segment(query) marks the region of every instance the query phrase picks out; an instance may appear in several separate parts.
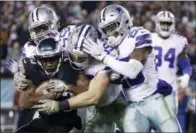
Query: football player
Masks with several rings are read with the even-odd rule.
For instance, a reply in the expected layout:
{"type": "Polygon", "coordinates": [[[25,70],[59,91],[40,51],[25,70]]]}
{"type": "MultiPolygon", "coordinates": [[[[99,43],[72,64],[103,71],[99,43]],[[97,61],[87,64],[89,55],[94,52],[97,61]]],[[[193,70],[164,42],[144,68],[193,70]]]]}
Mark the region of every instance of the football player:
{"type": "MultiPolygon", "coordinates": [[[[78,75],[77,71],[74,70],[70,65],[68,58],[63,56],[62,46],[56,42],[54,38],[46,38],[42,40],[36,47],[36,52],[33,58],[23,58],[20,62],[20,73],[24,75],[21,77],[27,78],[31,83],[25,88],[21,91],[20,103],[20,107],[23,108],[31,109],[32,106],[36,104],[39,100],[44,99],[53,99],[59,101],[69,98],[70,93],[60,94],[61,93],[69,91],[77,94],[79,90],[84,91],[88,84],[83,86],[85,84],[78,80],[77,76],[81,76],[81,74],[78,75]],[[58,95],[56,95],[55,91],[58,91],[58,95]],[[79,88],[76,86],[79,85],[79,88]]],[[[40,113],[41,118],[39,118],[39,122],[35,122],[38,124],[33,124],[34,120],[30,123],[18,130],[17,132],[22,132],[26,131],[31,132],[31,131],[35,132],[68,132],[74,127],[81,128],[80,119],[77,115],[76,110],[72,110],[68,112],[60,112],[51,114],[50,109],[46,114],[40,113]]],[[[57,109],[59,108],[49,105],[57,109]]]]}
{"type": "Polygon", "coordinates": [[[182,70],[183,74],[182,76],[178,77],[179,83],[179,87],[186,88],[188,85],[190,77],[192,73],[192,67],[191,67],[189,59],[186,53],[186,47],[188,43],[186,38],[175,33],[175,17],[172,12],[166,11],[161,11],[157,14],[156,19],[156,33],[153,33],[152,36],[153,43],[155,56],[156,58],[156,64],[160,78],[166,81],[173,86],[173,93],[165,98],[172,112],[172,113],[176,114],[177,112],[178,105],[177,94],[177,77],[176,72],[177,74],[178,67],[182,70]]]}
{"type": "Polygon", "coordinates": [[[30,41],[27,42],[24,46],[24,47],[23,51],[25,55],[24,56],[28,57],[34,55],[35,53],[35,47],[34,47],[39,41],[45,37],[54,36],[56,36],[59,32],[60,24],[59,19],[55,11],[48,7],[37,7],[29,14],[28,19],[28,27],[30,35],[30,41]]]}
{"type": "MultiPolygon", "coordinates": [[[[44,37],[49,36],[53,36],[57,34],[58,33],[59,25],[59,20],[55,11],[47,7],[40,7],[36,8],[29,14],[28,21],[30,37],[29,41],[26,43],[25,44],[22,50],[22,58],[27,57],[33,56],[35,53],[35,47],[37,42],[44,37]]],[[[12,59],[7,59],[6,62],[6,68],[14,74],[14,80],[19,81],[21,82],[15,82],[16,88],[19,90],[25,88],[30,82],[29,80],[23,77],[22,78],[22,74],[18,73],[18,62],[12,59]],[[21,81],[22,79],[22,83],[21,81]]],[[[19,112],[17,124],[17,128],[25,124],[26,121],[30,121],[30,118],[32,118],[34,114],[33,111],[29,111],[28,109],[22,109],[24,110],[19,110],[19,112]]]]}
{"type": "Polygon", "coordinates": [[[178,125],[177,121],[174,116],[171,115],[169,109],[165,103],[164,96],[168,95],[172,92],[172,87],[166,82],[162,80],[159,80],[154,59],[154,54],[152,50],[152,40],[150,32],[142,27],[133,27],[132,20],[127,9],[119,5],[113,4],[106,7],[100,12],[99,19],[99,26],[103,33],[104,33],[109,46],[112,47],[118,51],[118,58],[114,57],[109,54],[106,54],[104,50],[106,46],[101,46],[95,43],[93,40],[87,39],[84,40],[85,45],[83,45],[84,51],[88,53],[96,59],[102,61],[106,65],[115,71],[123,76],[122,83],[125,95],[129,105],[126,109],[123,119],[124,125],[123,123],[124,132],[149,132],[149,126],[151,121],[159,132],[180,132],[180,129],[178,125]]]}
{"type": "MultiPolygon", "coordinates": [[[[22,58],[27,57],[32,57],[35,55],[36,47],[37,43],[42,39],[45,37],[53,37],[57,35],[58,34],[59,26],[59,20],[56,13],[51,9],[47,7],[40,7],[36,8],[29,14],[28,19],[30,37],[31,37],[29,41],[26,43],[25,44],[22,51],[22,58]]],[[[14,74],[15,85],[17,89],[22,90],[27,87],[28,84],[30,84],[30,82],[24,78],[19,78],[23,75],[19,73],[16,74],[14,74]],[[22,83],[21,79],[25,80],[22,83]],[[19,82],[16,81],[21,81],[19,82]]],[[[13,61],[14,60],[8,60],[7,63],[9,65],[8,68],[12,73],[16,73],[18,70],[18,63],[13,61]]]]}
{"type": "MultiPolygon", "coordinates": [[[[55,112],[53,105],[59,107],[59,109],[66,110],[80,108],[88,107],[94,105],[95,105],[96,111],[94,115],[92,115],[94,118],[88,122],[85,127],[85,132],[115,132],[115,122],[122,130],[122,123],[121,119],[124,113],[125,105],[120,97],[121,85],[117,85],[110,82],[110,74],[112,77],[112,72],[108,75],[108,68],[101,62],[91,58],[89,55],[82,51],[83,46],[85,38],[91,38],[96,42],[98,37],[95,28],[89,25],[80,25],[74,30],[70,38],[71,38],[69,44],[70,44],[69,49],[69,58],[72,65],[75,69],[83,70],[84,72],[91,80],[89,84],[88,90],[80,94],[65,101],[61,102],[57,102],[53,100],[43,100],[45,101],[40,100],[41,104],[33,106],[40,111],[47,112],[48,108],[54,112],[55,112]]],[[[110,53],[115,57],[115,51],[110,53]]],[[[98,43],[102,44],[101,42],[98,43]]]]}

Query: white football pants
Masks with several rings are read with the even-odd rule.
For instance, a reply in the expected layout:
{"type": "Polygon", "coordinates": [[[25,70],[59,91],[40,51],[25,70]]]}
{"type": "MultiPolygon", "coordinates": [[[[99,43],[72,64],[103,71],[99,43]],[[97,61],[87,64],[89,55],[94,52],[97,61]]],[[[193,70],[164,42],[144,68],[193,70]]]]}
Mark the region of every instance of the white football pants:
{"type": "Polygon", "coordinates": [[[126,108],[123,120],[123,124],[124,132],[149,132],[150,123],[152,123],[155,127],[157,131],[162,132],[181,132],[180,126],[178,124],[176,117],[171,114],[165,101],[164,97],[160,94],[155,94],[144,99],[143,101],[130,103],[128,107],[126,108]]]}

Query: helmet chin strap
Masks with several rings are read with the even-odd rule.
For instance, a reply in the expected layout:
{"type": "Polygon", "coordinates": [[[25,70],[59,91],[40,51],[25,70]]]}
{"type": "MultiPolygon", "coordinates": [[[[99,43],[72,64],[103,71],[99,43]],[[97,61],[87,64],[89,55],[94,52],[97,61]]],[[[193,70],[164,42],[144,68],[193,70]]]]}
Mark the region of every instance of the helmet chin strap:
{"type": "Polygon", "coordinates": [[[165,39],[169,38],[171,34],[168,32],[161,31],[160,33],[159,31],[159,36],[164,39],[165,39]]]}

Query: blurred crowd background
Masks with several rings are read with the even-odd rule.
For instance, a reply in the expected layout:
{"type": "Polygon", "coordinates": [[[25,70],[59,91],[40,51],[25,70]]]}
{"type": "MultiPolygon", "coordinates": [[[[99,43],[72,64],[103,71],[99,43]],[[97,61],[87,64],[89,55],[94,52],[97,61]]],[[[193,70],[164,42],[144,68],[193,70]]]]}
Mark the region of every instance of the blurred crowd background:
{"type": "Polygon", "coordinates": [[[95,24],[99,13],[103,8],[109,4],[113,3],[117,3],[122,5],[126,7],[130,12],[134,19],[134,26],[143,26],[153,32],[155,28],[155,23],[154,23],[156,14],[161,10],[168,10],[175,14],[176,20],[176,31],[187,38],[189,43],[187,51],[193,68],[193,74],[191,78],[190,85],[186,90],[179,90],[179,102],[180,102],[178,115],[180,120],[183,124],[183,129],[186,131],[195,131],[196,126],[196,122],[194,118],[196,118],[195,100],[196,84],[196,2],[187,1],[173,2],[164,1],[160,2],[153,1],[149,2],[137,2],[131,1],[127,2],[123,1],[108,2],[104,1],[99,2],[93,1],[79,1],[75,2],[63,1],[59,2],[55,1],[54,2],[32,1],[25,1],[21,2],[17,1],[15,2],[0,2],[1,15],[0,24],[0,57],[1,65],[0,69],[1,75],[1,109],[4,111],[1,111],[1,120],[1,129],[14,128],[13,122],[16,121],[17,113],[17,100],[18,94],[15,89],[12,80],[12,74],[7,71],[5,67],[5,60],[10,57],[16,60],[19,60],[22,46],[27,42],[29,38],[28,27],[28,20],[27,22],[28,15],[35,7],[42,6],[48,6],[52,8],[56,11],[60,18],[61,26],[62,28],[70,24],[88,20],[95,24]]]}

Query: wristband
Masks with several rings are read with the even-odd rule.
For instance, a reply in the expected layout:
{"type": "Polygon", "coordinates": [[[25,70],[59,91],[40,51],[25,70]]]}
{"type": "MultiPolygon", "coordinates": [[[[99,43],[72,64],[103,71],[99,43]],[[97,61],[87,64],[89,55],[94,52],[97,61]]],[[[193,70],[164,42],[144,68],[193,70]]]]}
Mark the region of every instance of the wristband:
{"type": "Polygon", "coordinates": [[[70,106],[68,100],[63,100],[65,101],[60,101],[59,104],[59,111],[66,111],[70,110],[70,106]]]}

